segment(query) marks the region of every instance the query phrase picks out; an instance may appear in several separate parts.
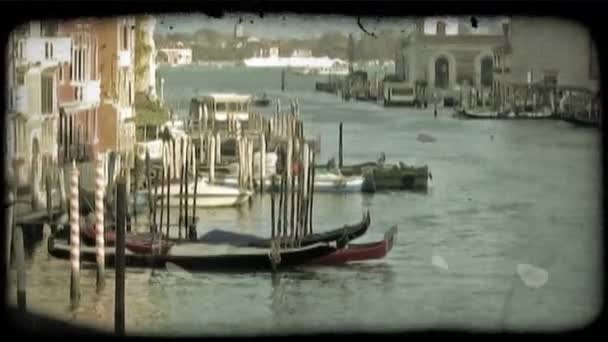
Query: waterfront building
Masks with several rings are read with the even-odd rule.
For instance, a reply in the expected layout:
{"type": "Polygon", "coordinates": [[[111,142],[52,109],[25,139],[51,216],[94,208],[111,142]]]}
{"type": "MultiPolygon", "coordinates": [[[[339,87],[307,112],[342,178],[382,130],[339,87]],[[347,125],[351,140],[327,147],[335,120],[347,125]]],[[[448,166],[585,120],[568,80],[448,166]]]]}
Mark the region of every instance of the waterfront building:
{"type": "Polygon", "coordinates": [[[188,65],[192,63],[192,50],[189,48],[165,48],[160,49],[167,57],[168,64],[172,66],[184,65],[188,65]]]}
{"type": "Polygon", "coordinates": [[[70,62],[72,45],[71,38],[57,37],[57,24],[50,21],[44,23],[32,22],[22,26],[12,32],[8,46],[9,55],[7,93],[8,104],[7,113],[7,140],[5,160],[9,166],[12,160],[21,166],[15,180],[18,186],[26,186],[41,189],[43,181],[42,177],[43,160],[57,160],[57,135],[59,111],[57,87],[59,79],[59,66],[70,62]]]}
{"type": "Polygon", "coordinates": [[[385,89],[385,96],[390,98],[391,84],[398,88],[400,95],[411,94],[413,100],[416,96],[416,90],[422,85],[427,88],[426,94],[437,94],[439,98],[458,98],[460,86],[467,84],[488,91],[492,87],[493,67],[493,48],[502,41],[502,35],[491,31],[485,33],[459,32],[457,23],[452,21],[439,19],[421,19],[416,20],[415,30],[402,40],[396,51],[395,62],[395,77],[385,89]]]}
{"type": "MultiPolygon", "coordinates": [[[[495,65],[494,81],[493,85],[497,107],[508,107],[516,101],[516,97],[523,97],[518,94],[530,87],[536,86],[550,87],[556,91],[563,89],[576,89],[585,90],[592,94],[599,92],[599,63],[596,48],[589,32],[584,26],[563,20],[548,18],[539,19],[523,18],[513,18],[509,24],[503,24],[503,40],[493,50],[493,58],[495,65]]],[[[554,108],[559,99],[552,100],[554,108]]]]}
{"type": "Polygon", "coordinates": [[[98,109],[100,123],[98,127],[99,149],[102,153],[111,150],[122,152],[132,152],[135,144],[135,112],[133,107],[135,95],[134,74],[135,19],[131,17],[121,17],[109,19],[102,19],[94,21],[94,29],[97,35],[99,65],[98,69],[101,82],[101,102],[98,109]]]}
{"type": "Polygon", "coordinates": [[[75,159],[79,161],[93,160],[93,148],[98,141],[99,113],[101,83],[98,68],[98,55],[99,45],[94,25],[88,20],[73,20],[59,23],[58,35],[64,37],[71,38],[72,44],[69,61],[60,65],[58,72],[58,97],[60,109],[60,113],[58,129],[59,155],[60,162],[70,162],[75,159]]]}

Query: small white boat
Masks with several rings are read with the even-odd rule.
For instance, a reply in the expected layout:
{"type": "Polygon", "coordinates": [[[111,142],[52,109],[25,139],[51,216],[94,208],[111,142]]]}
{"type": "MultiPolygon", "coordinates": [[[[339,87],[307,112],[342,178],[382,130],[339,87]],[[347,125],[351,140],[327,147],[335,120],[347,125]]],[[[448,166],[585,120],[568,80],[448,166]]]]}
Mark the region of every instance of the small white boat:
{"type": "MultiPolygon", "coordinates": [[[[364,181],[364,177],[362,175],[348,176],[340,175],[329,172],[315,175],[314,192],[361,192],[364,181]]],[[[238,188],[238,179],[234,176],[227,176],[229,177],[216,178],[216,184],[228,187],[238,188]]],[[[271,187],[272,183],[271,179],[267,178],[264,182],[264,187],[268,189],[271,187]]],[[[278,186],[279,178],[274,186],[278,186]]],[[[296,180],[296,185],[298,184],[296,180]]]]}
{"type": "Polygon", "coordinates": [[[499,115],[497,111],[492,110],[485,108],[461,108],[461,113],[467,117],[474,118],[484,119],[493,118],[499,118],[499,115]]]}
{"type": "MultiPolygon", "coordinates": [[[[210,184],[203,178],[199,178],[197,186],[196,197],[196,208],[238,207],[246,202],[250,198],[253,193],[250,191],[242,190],[232,186],[218,185],[210,184]]],[[[173,183],[169,185],[170,202],[169,206],[173,208],[180,206],[180,183],[173,183]]],[[[186,198],[185,189],[182,189],[182,205],[187,202],[188,206],[191,207],[194,205],[194,191],[195,185],[192,180],[188,186],[188,195],[186,198]]],[[[138,203],[147,202],[147,191],[139,191],[138,196],[138,203]]],[[[161,201],[161,189],[159,188],[157,194],[157,202],[161,201]]],[[[165,201],[167,196],[165,187],[165,201]]]]}

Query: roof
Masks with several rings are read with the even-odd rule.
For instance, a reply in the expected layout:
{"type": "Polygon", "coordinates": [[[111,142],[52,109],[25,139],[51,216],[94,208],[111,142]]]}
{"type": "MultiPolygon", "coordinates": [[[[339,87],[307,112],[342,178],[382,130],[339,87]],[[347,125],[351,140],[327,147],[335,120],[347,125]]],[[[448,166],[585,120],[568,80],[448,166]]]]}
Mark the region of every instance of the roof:
{"type": "Polygon", "coordinates": [[[249,95],[232,93],[211,93],[195,97],[195,100],[201,102],[205,101],[209,99],[213,99],[214,101],[227,102],[229,101],[234,102],[249,102],[253,96],[249,95]]]}

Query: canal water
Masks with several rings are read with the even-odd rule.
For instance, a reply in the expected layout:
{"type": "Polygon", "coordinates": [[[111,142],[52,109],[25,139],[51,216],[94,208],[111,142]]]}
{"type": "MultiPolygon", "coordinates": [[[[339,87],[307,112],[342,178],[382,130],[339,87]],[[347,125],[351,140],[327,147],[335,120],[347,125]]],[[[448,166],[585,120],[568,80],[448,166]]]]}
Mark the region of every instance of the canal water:
{"type": "MultiPolygon", "coordinates": [[[[600,132],[557,121],[475,121],[454,119],[448,109],[441,109],[436,119],[431,109],[387,108],[371,103],[343,102],[333,95],[314,92],[314,77],[288,75],[284,94],[280,90],[280,70],[216,69],[197,67],[159,69],[165,80],[166,102],[187,101],[198,92],[266,92],[271,98],[299,98],[306,136],[320,136],[322,141],[321,161],[337,155],[338,122],[344,122],[345,164],[374,160],[384,151],[388,161],[430,166],[433,186],[428,193],[395,192],[341,195],[315,194],[314,229],[320,231],[359,221],[366,210],[371,211],[371,228],[361,242],[378,240],[393,224],[398,226],[397,243],[386,259],[343,267],[303,268],[274,278],[268,274],[189,274],[175,270],[129,270],[126,279],[126,332],[147,335],[283,334],[323,332],[388,331],[427,328],[451,328],[495,331],[504,329],[529,330],[560,330],[583,326],[595,319],[601,307],[602,252],[600,132]],[[519,264],[530,264],[548,271],[547,282],[540,288],[528,288],[516,271],[519,264]],[[432,136],[436,141],[424,143],[416,139],[420,133],[432,136]]],[[[69,262],[49,257],[43,240],[27,264],[28,308],[32,311],[90,326],[113,329],[113,270],[108,271],[107,288],[99,295],[95,294],[95,268],[84,269],[81,274],[82,297],[78,311],[69,310],[69,262]]],[[[202,221],[198,232],[216,227],[269,236],[270,198],[257,195],[250,208],[198,211],[202,221]]],[[[14,287],[8,297],[15,303],[14,287]]]]}

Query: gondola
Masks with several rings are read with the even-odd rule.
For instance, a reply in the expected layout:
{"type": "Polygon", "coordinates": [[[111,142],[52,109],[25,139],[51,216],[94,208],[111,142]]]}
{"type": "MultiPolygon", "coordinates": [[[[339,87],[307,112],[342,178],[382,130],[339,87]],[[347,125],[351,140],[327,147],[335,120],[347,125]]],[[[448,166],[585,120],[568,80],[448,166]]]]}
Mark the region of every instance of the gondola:
{"type": "MultiPolygon", "coordinates": [[[[365,234],[370,225],[371,219],[368,211],[364,216],[361,222],[351,225],[345,225],[344,227],[324,232],[310,234],[303,237],[300,242],[300,246],[307,246],[319,243],[337,242],[337,246],[340,248],[344,246],[349,242],[365,234]]],[[[255,235],[245,234],[218,229],[210,231],[199,238],[197,242],[208,244],[226,244],[239,247],[269,248],[271,240],[267,238],[263,238],[255,235]]]]}
{"type": "MultiPolygon", "coordinates": [[[[228,245],[236,247],[270,248],[270,239],[257,236],[218,229],[214,229],[203,235],[195,241],[185,242],[189,244],[228,245]]],[[[364,216],[361,222],[351,225],[329,231],[307,235],[300,242],[300,246],[306,246],[318,243],[324,243],[337,242],[339,248],[351,241],[365,234],[370,225],[371,219],[368,211],[364,216]]],[[[172,246],[184,244],[184,240],[162,238],[158,236],[153,240],[151,233],[138,233],[138,234],[126,233],[126,248],[138,253],[149,253],[152,249],[152,241],[154,241],[154,247],[158,248],[160,245],[162,254],[165,254],[172,246]]],[[[81,239],[85,245],[95,246],[95,230],[93,226],[88,226],[81,229],[81,239]]],[[[115,232],[111,230],[104,232],[104,244],[109,247],[114,246],[115,240],[115,232]]],[[[67,237],[68,233],[64,231],[60,236],[67,237]]]]}
{"type": "MultiPolygon", "coordinates": [[[[206,245],[198,243],[188,243],[174,246],[167,254],[135,253],[129,249],[125,250],[125,267],[131,267],[144,268],[148,267],[157,268],[163,268],[168,263],[172,263],[190,272],[206,271],[217,272],[271,271],[275,269],[282,269],[306,264],[313,260],[330,254],[336,251],[337,247],[324,243],[320,243],[297,248],[282,249],[278,251],[279,261],[275,266],[272,260],[272,254],[270,249],[243,248],[244,247],[206,245]]],[[[48,253],[54,257],[62,259],[70,259],[70,247],[66,239],[57,239],[52,234],[48,240],[48,253]]],[[[87,263],[96,263],[96,252],[95,247],[87,246],[80,246],[80,261],[87,263]]],[[[116,256],[114,247],[105,247],[105,267],[114,267],[116,256]]]]}
{"type": "Polygon", "coordinates": [[[384,233],[384,237],[381,241],[359,244],[350,244],[328,255],[313,260],[310,264],[319,265],[338,265],[351,262],[362,261],[377,259],[382,259],[392,250],[397,232],[397,227],[394,226],[384,233]]]}

